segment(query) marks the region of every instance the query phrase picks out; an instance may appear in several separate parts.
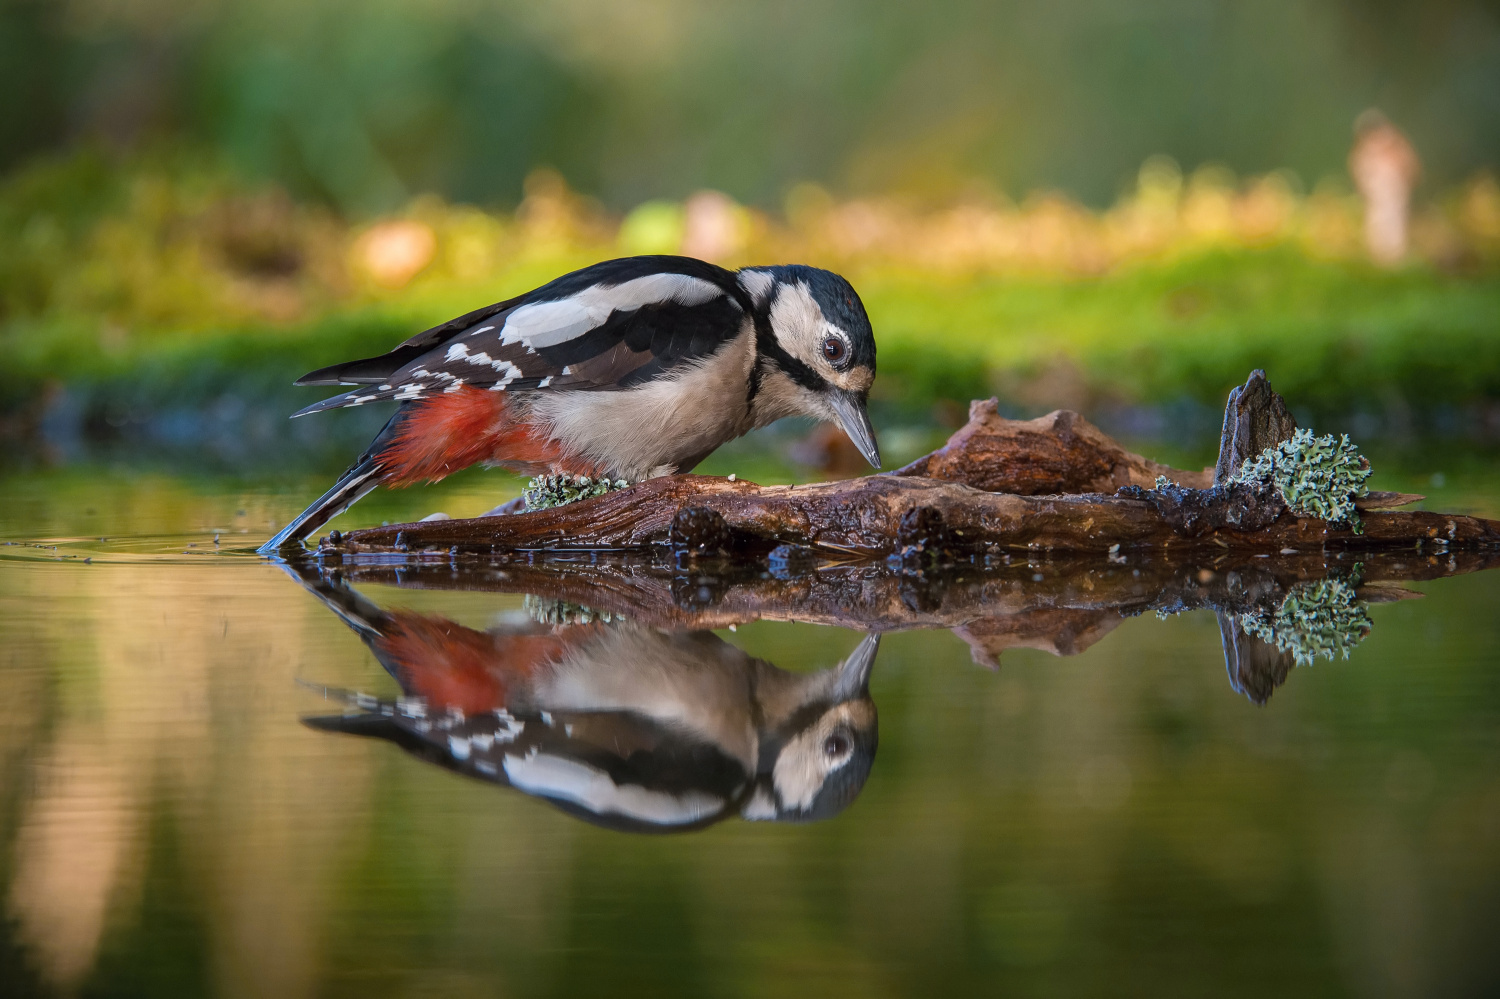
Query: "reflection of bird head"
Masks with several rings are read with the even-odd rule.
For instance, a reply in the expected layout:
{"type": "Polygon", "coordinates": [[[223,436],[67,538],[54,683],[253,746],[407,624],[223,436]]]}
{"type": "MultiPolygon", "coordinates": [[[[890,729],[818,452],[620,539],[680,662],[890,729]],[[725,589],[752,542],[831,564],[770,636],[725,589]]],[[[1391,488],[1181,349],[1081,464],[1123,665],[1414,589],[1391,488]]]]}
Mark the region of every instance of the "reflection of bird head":
{"type": "Polygon", "coordinates": [[[762,736],[760,772],[755,790],[740,812],[745,818],[785,821],[811,821],[833,817],[849,805],[860,793],[872,767],[878,743],[877,711],[868,691],[869,675],[878,650],[879,635],[867,635],[849,657],[836,668],[812,676],[802,691],[803,697],[786,718],[774,722],[762,736]]]}

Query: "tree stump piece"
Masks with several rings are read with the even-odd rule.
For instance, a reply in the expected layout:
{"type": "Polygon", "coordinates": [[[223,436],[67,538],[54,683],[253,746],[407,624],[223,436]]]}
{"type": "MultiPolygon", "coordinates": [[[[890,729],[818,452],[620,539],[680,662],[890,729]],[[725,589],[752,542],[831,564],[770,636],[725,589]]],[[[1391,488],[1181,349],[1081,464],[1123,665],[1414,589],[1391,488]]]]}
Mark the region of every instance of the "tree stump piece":
{"type": "Polygon", "coordinates": [[[1272,390],[1263,370],[1255,369],[1243,385],[1232,389],[1226,406],[1218,458],[1213,475],[1213,485],[1222,485],[1240,470],[1246,460],[1254,457],[1267,448],[1291,439],[1297,428],[1295,421],[1281,396],[1272,390]]]}

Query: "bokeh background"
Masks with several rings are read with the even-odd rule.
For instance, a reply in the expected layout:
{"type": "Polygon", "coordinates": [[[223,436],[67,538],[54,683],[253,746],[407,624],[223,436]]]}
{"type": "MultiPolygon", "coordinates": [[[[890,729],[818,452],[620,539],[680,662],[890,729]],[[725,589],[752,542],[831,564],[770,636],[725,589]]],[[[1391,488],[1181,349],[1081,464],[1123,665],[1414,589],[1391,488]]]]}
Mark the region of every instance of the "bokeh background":
{"type": "Polygon", "coordinates": [[[194,468],[332,468],[370,428],[370,413],[287,423],[280,417],[312,398],[289,380],[331,360],[381,351],[421,327],[525,289],[577,265],[628,252],[686,252],[730,264],[802,260],[841,269],[864,294],[881,342],[876,418],[905,458],[960,419],[967,399],[994,394],[1017,416],[1069,405],[1128,438],[1202,451],[1227,388],[1261,365],[1308,422],[1420,455],[1435,441],[1488,442],[1500,434],[1500,184],[1500,7],[1489,0],[1304,0],[727,3],[463,0],[242,0],[4,0],[0,15],[0,319],[0,433],[26,461],[48,465],[124,455],[194,468]],[[1364,228],[1371,190],[1406,223],[1395,248],[1372,253],[1364,228]],[[1363,195],[1349,172],[1357,130],[1385,115],[1368,160],[1363,195]]]}

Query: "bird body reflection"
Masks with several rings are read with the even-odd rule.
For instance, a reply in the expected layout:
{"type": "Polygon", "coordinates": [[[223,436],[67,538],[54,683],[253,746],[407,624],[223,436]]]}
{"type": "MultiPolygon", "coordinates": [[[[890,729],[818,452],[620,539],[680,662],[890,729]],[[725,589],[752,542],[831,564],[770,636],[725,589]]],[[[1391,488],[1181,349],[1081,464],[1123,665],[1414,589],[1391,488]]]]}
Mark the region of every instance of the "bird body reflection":
{"type": "Polygon", "coordinates": [[[636,831],[675,831],[700,828],[734,815],[751,820],[807,821],[839,813],[861,792],[877,746],[877,715],[867,687],[879,636],[866,636],[846,661],[809,675],[789,672],[747,654],[708,631],[670,632],[621,621],[549,626],[527,621],[479,632],[438,616],[380,608],[345,585],[304,578],[303,582],[358,632],[405,694],[394,701],[353,694],[345,714],[306,719],[318,729],[388,739],[426,761],[547,800],[564,811],[608,828],[636,831]]]}

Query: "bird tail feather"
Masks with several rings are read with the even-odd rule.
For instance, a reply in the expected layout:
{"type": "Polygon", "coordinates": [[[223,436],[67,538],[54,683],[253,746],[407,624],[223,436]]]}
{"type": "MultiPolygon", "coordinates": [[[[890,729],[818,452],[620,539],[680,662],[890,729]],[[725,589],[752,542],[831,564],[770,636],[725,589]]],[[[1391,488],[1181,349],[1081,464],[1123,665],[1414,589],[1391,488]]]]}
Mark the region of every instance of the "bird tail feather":
{"type": "Polygon", "coordinates": [[[327,522],[343,512],[379,485],[382,470],[374,457],[367,455],[353,466],[324,494],[257,550],[261,555],[274,555],[286,548],[301,547],[301,542],[327,522]]]}

